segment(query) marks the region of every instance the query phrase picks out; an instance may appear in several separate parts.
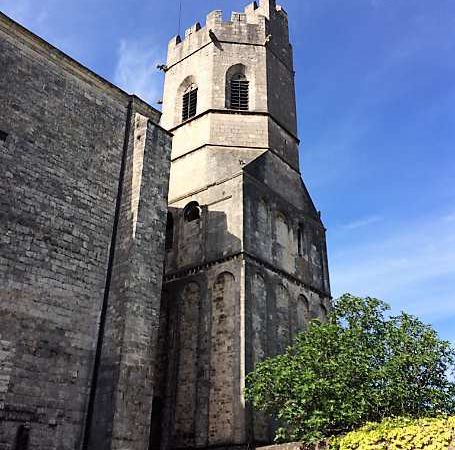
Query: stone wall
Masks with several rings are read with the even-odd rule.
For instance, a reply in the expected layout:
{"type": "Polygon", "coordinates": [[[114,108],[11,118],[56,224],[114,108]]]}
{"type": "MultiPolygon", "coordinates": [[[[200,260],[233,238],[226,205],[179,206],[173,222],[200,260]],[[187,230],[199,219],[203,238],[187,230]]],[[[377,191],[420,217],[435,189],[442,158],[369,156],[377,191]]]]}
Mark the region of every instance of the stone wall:
{"type": "Polygon", "coordinates": [[[130,138],[126,158],[115,250],[112,261],[112,272],[106,314],[105,330],[98,374],[90,445],[90,449],[145,449],[149,440],[150,422],[153,393],[153,377],[158,331],[162,276],[164,257],[164,235],[167,207],[166,196],[168,179],[170,144],[168,134],[137,112],[132,118],[130,138]],[[157,157],[166,155],[160,162],[157,157]]]}
{"type": "MultiPolygon", "coordinates": [[[[2,168],[0,193],[0,450],[12,450],[19,427],[25,425],[30,447],[37,450],[74,450],[82,444],[87,410],[95,393],[91,384],[98,341],[100,319],[110,322],[104,350],[96,364],[101,375],[112,371],[108,354],[112,338],[123,354],[113,362],[122,371],[106,378],[111,411],[107,411],[105,428],[95,423],[94,432],[107,433],[107,440],[95,448],[144,448],[151,407],[152,386],[149,382],[154,353],[154,338],[157,325],[161,282],[170,138],[157,124],[160,114],[138,99],[129,96],[4,16],[0,14],[0,164],[2,168]],[[131,144],[136,117],[141,119],[142,147],[131,144]],[[137,395],[140,403],[134,406],[131,397],[137,395]],[[140,380],[133,390],[128,388],[140,380]]],[[[91,405],[96,413],[98,399],[91,405]]]]}
{"type": "MultiPolygon", "coordinates": [[[[264,357],[284,352],[296,333],[303,330],[311,318],[324,318],[330,307],[324,229],[303,187],[297,171],[299,204],[295,205],[267,185],[254,168],[247,166],[242,172],[171,203],[169,213],[172,217],[171,244],[167,249],[165,287],[162,301],[161,358],[158,366],[159,388],[156,394],[164,408],[161,419],[161,445],[165,448],[181,448],[239,444],[248,440],[266,443],[273,439],[273,425],[259,415],[250,415],[242,400],[243,377],[264,357]],[[216,294],[233,279],[228,275],[218,282],[217,276],[226,272],[233,273],[239,297],[229,295],[227,303],[223,296],[216,294]],[[185,210],[197,201],[200,217],[187,222],[185,210]],[[304,224],[301,254],[298,249],[298,230],[304,224]],[[313,247],[318,249],[313,260],[309,256],[313,247]],[[239,336],[239,342],[231,342],[232,336],[239,336]]],[[[272,155],[270,162],[263,155],[256,162],[261,167],[272,163],[276,179],[288,179],[281,173],[294,170],[272,155]]]]}
{"type": "Polygon", "coordinates": [[[245,239],[244,248],[247,253],[272,266],[287,275],[319,293],[324,297],[328,297],[330,290],[324,227],[298,173],[270,152],[261,156],[245,168],[245,188],[244,199],[246,212],[244,218],[245,239]]]}
{"type": "Polygon", "coordinates": [[[244,409],[241,404],[241,372],[243,357],[241,346],[241,294],[242,260],[234,257],[226,262],[168,277],[164,289],[162,308],[163,318],[160,342],[165,343],[157,373],[160,378],[156,383],[159,389],[156,393],[163,405],[162,416],[158,419],[161,429],[161,445],[166,448],[206,447],[210,446],[244,442],[244,409]]]}

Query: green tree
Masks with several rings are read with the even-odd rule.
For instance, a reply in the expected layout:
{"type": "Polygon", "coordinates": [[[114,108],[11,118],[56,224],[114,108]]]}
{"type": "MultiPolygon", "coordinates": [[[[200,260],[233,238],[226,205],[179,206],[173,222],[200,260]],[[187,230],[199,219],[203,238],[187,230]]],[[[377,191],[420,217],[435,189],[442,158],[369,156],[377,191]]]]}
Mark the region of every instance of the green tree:
{"type": "Polygon", "coordinates": [[[300,440],[311,442],[349,431],[370,421],[380,421],[386,417],[408,416],[416,418],[455,413],[455,386],[453,379],[455,364],[455,349],[447,342],[440,339],[434,329],[409,314],[388,317],[386,313],[390,306],[375,298],[360,298],[347,294],[335,301],[326,323],[312,320],[307,331],[298,335],[285,354],[263,360],[247,378],[246,397],[256,409],[275,417],[282,426],[277,432],[277,440],[300,440]]]}

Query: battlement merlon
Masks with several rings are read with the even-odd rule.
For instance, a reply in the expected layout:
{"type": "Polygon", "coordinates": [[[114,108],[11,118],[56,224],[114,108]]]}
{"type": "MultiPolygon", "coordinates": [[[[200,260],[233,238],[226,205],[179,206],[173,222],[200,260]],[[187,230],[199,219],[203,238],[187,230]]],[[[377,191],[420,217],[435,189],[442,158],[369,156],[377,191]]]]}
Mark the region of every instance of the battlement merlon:
{"type": "Polygon", "coordinates": [[[213,11],[207,15],[205,27],[201,27],[199,22],[187,29],[183,39],[179,36],[174,37],[169,41],[167,65],[171,65],[203,47],[216,39],[221,41],[245,43],[264,45],[273,38],[272,32],[280,38],[274,43],[283,46],[290,46],[287,15],[283,8],[276,4],[275,0],[260,0],[259,3],[254,2],[245,7],[244,12],[232,12],[230,21],[223,21],[223,12],[218,10],[213,11]]]}

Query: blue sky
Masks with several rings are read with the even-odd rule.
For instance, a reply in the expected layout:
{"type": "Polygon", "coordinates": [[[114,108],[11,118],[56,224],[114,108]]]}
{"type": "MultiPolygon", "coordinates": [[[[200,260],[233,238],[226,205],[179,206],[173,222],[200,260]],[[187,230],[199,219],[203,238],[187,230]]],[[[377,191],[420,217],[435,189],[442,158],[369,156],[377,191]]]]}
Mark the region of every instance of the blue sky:
{"type": "MultiPolygon", "coordinates": [[[[285,0],[283,5],[289,14],[295,57],[302,173],[327,227],[332,289],[335,296],[345,292],[378,297],[390,303],[395,311],[406,310],[433,324],[444,338],[455,340],[455,0],[285,0]]],[[[178,1],[98,0],[0,0],[0,9],[33,31],[111,81],[153,103],[161,97],[161,74],[155,70],[156,63],[164,61],[168,39],[178,31],[178,1]]],[[[247,1],[207,0],[183,1],[182,29],[203,18],[212,9],[222,9],[226,15],[232,10],[241,10],[247,1]]]]}

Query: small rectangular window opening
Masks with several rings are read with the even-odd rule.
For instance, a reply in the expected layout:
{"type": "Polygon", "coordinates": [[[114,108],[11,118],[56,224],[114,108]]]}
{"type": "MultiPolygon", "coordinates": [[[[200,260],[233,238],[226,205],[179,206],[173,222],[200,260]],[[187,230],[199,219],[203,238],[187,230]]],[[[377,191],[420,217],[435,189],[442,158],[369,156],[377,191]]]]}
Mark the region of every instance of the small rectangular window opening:
{"type": "Polygon", "coordinates": [[[8,133],[7,133],[2,130],[0,130],[0,142],[5,142],[8,136],[8,133]]]}
{"type": "Polygon", "coordinates": [[[184,94],[183,98],[182,111],[182,120],[184,121],[196,115],[197,107],[197,89],[194,89],[184,94]]]}

